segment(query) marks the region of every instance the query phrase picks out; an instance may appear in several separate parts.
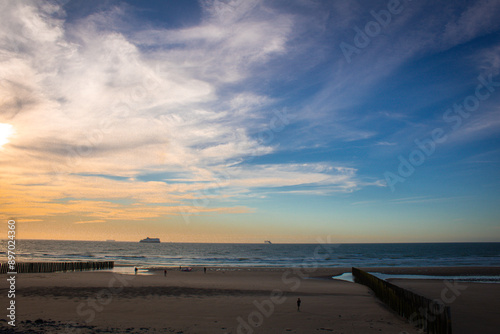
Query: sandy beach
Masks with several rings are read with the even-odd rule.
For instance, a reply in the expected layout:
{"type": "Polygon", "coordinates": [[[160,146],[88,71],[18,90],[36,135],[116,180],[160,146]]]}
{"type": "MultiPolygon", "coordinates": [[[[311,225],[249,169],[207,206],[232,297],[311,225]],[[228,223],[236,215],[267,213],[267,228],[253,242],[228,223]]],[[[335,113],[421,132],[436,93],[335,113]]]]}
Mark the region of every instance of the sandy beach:
{"type": "MultiPolygon", "coordinates": [[[[166,278],[161,270],[155,271],[150,275],[130,275],[107,272],[76,272],[37,274],[21,274],[17,275],[16,298],[16,332],[32,330],[37,333],[94,333],[98,332],[139,333],[157,332],[166,333],[407,333],[418,333],[417,329],[388,309],[376,299],[368,288],[362,285],[327,278],[350,270],[350,268],[318,269],[307,273],[305,269],[209,269],[205,275],[202,268],[196,268],[191,272],[182,272],[175,268],[169,268],[166,278]],[[297,311],[297,298],[301,299],[301,309],[297,311]]],[[[454,333],[495,333],[500,323],[494,313],[500,305],[496,297],[500,296],[500,284],[465,283],[466,287],[451,304],[454,333]]],[[[445,287],[444,281],[395,280],[393,282],[430,298],[438,298],[445,287]]],[[[498,268],[457,268],[452,271],[463,274],[480,271],[498,274],[498,268]]],[[[436,268],[427,268],[424,273],[431,274],[451,271],[436,268]]],[[[405,273],[422,273],[422,268],[398,269],[405,273]]],[[[12,330],[3,317],[0,328],[4,331],[12,330]]],[[[6,304],[7,288],[1,290],[2,304],[6,304]]],[[[387,273],[395,273],[395,269],[389,269],[387,273]]]]}
{"type": "Polygon", "coordinates": [[[472,333],[491,334],[495,334],[499,332],[500,324],[500,319],[497,312],[500,308],[500,284],[486,284],[465,282],[453,284],[447,284],[439,280],[391,280],[391,282],[428,298],[440,300],[451,307],[452,327],[454,334],[468,334],[472,333]],[[454,288],[458,293],[453,291],[454,288]]]}
{"type": "Polygon", "coordinates": [[[74,333],[277,334],[418,334],[500,334],[500,0],[425,1],[399,0],[0,0],[0,334],[74,333]]]}

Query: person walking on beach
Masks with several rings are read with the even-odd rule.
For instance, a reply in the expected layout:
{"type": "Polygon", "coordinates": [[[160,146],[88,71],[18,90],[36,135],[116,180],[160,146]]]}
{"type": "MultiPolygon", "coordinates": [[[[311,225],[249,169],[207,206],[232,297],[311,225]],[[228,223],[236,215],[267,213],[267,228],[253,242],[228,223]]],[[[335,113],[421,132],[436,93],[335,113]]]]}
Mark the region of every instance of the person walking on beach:
{"type": "Polygon", "coordinates": [[[165,268],[164,273],[165,278],[167,274],[167,270],[165,268]]]}
{"type": "Polygon", "coordinates": [[[134,269],[136,275],[137,275],[138,269],[136,266],[134,269]]]}
{"type": "Polygon", "coordinates": [[[204,266],[204,274],[206,274],[207,270],[206,266],[205,268],[204,266]]]}
{"type": "Polygon", "coordinates": [[[299,297],[297,300],[297,311],[300,312],[301,299],[299,297]]]}

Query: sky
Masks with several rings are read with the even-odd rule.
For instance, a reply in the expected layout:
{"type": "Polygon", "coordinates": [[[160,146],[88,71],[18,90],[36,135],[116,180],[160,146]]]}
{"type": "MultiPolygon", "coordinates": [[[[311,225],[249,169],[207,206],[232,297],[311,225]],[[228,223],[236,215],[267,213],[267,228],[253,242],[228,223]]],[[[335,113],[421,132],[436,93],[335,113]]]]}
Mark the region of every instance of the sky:
{"type": "Polygon", "coordinates": [[[41,1],[0,1],[0,221],[0,234],[7,237],[7,220],[16,219],[16,238],[137,241],[147,236],[173,242],[254,242],[313,243],[323,239],[332,242],[453,242],[500,241],[500,1],[431,1],[385,0],[380,1],[264,0],[79,1],[63,0],[41,1]]]}

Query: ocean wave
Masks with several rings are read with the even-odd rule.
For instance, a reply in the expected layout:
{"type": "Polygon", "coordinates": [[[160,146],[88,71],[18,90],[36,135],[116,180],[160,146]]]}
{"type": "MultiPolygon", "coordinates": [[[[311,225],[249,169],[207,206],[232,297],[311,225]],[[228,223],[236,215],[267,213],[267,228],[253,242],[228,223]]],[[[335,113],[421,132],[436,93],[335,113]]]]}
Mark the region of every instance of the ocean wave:
{"type": "MultiPolygon", "coordinates": [[[[431,266],[500,266],[500,242],[487,245],[479,244],[434,244],[430,245],[398,244],[373,245],[369,244],[345,244],[335,249],[335,253],[327,252],[322,249],[315,253],[315,245],[298,245],[274,244],[270,247],[245,244],[187,244],[164,243],[145,248],[138,243],[120,243],[118,248],[111,243],[99,242],[88,242],[75,244],[67,241],[51,241],[23,240],[21,258],[25,258],[29,261],[50,261],[104,259],[120,264],[133,265],[177,266],[181,265],[202,266],[283,267],[313,266],[326,267],[344,267],[357,266],[361,267],[431,266]]],[[[4,260],[6,252],[0,252],[4,260]]]]}

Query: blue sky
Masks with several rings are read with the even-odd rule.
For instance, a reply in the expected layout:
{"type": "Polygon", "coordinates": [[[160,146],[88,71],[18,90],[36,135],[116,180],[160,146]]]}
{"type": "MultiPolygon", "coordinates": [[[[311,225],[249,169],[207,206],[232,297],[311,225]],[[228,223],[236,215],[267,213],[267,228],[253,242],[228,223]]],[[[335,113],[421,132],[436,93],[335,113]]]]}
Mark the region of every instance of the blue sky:
{"type": "Polygon", "coordinates": [[[500,241],[500,172],[500,4],[495,1],[262,1],[258,0],[142,1],[57,1],[4,2],[1,6],[0,61],[0,175],[3,219],[14,217],[26,226],[24,238],[136,240],[147,234],[171,241],[241,242],[314,242],[325,235],[335,242],[490,241],[500,241]]]}

